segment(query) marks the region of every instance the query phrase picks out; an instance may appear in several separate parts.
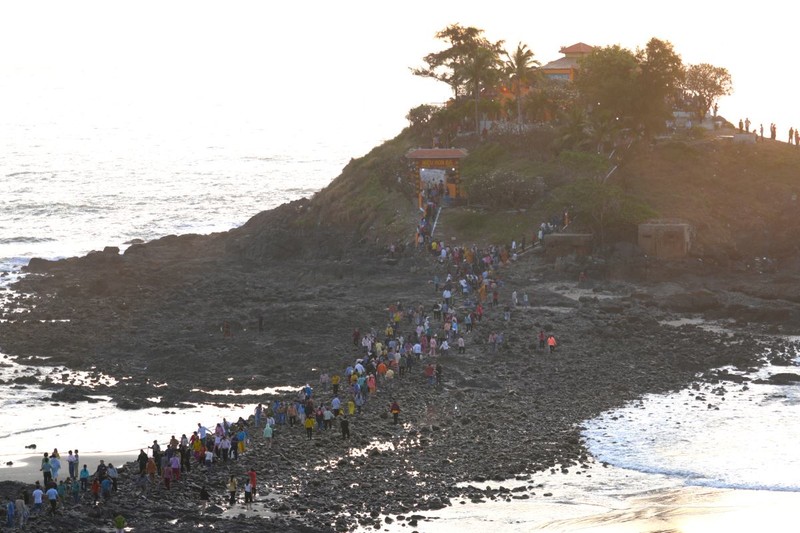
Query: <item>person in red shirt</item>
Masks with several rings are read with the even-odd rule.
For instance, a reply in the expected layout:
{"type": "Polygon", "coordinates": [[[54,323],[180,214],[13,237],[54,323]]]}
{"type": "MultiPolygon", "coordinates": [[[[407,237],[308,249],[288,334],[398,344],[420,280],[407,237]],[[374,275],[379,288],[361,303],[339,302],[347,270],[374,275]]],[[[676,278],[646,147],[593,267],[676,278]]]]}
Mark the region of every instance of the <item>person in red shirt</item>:
{"type": "Polygon", "coordinates": [[[252,466],[248,472],[248,474],[249,480],[251,485],[252,497],[255,498],[257,490],[256,488],[257,486],[257,482],[256,484],[257,478],[256,472],[252,466]]]}
{"type": "Polygon", "coordinates": [[[95,477],[92,483],[91,488],[91,492],[93,496],[94,502],[96,504],[97,504],[99,500],[100,490],[100,483],[99,478],[95,477]]]}
{"type": "Polygon", "coordinates": [[[435,368],[432,363],[429,363],[424,370],[424,373],[427,379],[428,379],[428,383],[432,385],[435,383],[435,368]]]}

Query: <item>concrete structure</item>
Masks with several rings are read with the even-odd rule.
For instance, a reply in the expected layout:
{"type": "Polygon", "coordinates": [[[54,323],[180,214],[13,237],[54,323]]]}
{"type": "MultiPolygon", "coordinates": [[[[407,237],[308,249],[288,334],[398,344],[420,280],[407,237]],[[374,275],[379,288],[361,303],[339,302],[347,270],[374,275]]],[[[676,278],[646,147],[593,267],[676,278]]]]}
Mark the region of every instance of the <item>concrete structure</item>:
{"type": "Polygon", "coordinates": [[[543,236],[543,244],[546,258],[552,259],[573,254],[577,256],[585,256],[590,255],[592,250],[593,234],[552,233],[543,236]]]}
{"type": "Polygon", "coordinates": [[[685,222],[674,220],[655,220],[638,225],[638,243],[641,250],[649,256],[661,259],[679,259],[687,256],[691,248],[693,229],[691,225],[685,222]]]}
{"type": "Polygon", "coordinates": [[[757,141],[758,135],[755,131],[748,133],[735,133],[733,136],[733,142],[737,144],[755,144],[757,141]]]}

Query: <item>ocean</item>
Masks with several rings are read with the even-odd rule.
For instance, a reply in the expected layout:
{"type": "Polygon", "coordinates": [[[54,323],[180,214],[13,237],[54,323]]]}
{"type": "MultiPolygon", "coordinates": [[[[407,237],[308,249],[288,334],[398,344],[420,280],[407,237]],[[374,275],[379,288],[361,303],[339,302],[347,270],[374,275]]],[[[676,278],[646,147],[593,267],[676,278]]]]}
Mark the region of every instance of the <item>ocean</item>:
{"type": "MultiPolygon", "coordinates": [[[[275,129],[244,121],[239,124],[161,132],[140,128],[86,124],[67,133],[62,124],[8,125],[14,132],[0,137],[0,164],[3,192],[0,196],[0,305],[8,306],[8,286],[31,257],[63,258],[110,246],[124,248],[137,238],[146,241],[171,234],[218,232],[239,226],[258,212],[316,192],[336,177],[352,156],[357,158],[382,141],[386,130],[341,131],[341,124],[331,125],[328,131],[292,126],[275,129]]],[[[566,475],[559,472],[533,475],[538,485],[529,499],[479,504],[458,501],[452,508],[421,514],[439,517],[419,525],[421,531],[478,531],[494,525],[505,531],[641,531],[656,526],[665,531],[740,531],[753,520],[763,526],[765,509],[771,509],[770,521],[800,500],[800,459],[795,452],[800,435],[800,384],[782,386],[733,383],[711,385],[698,381],[696,387],[666,395],[651,395],[582,424],[582,433],[595,461],[566,475]]],[[[252,405],[200,406],[192,410],[154,409],[121,413],[99,396],[95,404],[53,405],[47,401],[50,393],[33,383],[22,386],[0,385],[0,462],[14,465],[0,468],[0,478],[15,479],[32,453],[26,446],[39,443],[39,450],[78,448],[88,455],[132,457],[149,442],[191,432],[199,421],[209,426],[224,416],[235,418],[251,414],[252,405]],[[125,420],[117,433],[110,433],[98,420],[125,420]]],[[[5,354],[0,340],[0,379],[33,376],[37,380],[82,379],[66,368],[20,366],[5,354]]],[[[775,368],[764,365],[755,377],[798,370],[794,367],[775,368]]],[[[782,531],[777,521],[775,527],[760,530],[782,531]]],[[[710,327],[697,320],[694,327],[710,327]]]]}
{"type": "MultiPolygon", "coordinates": [[[[355,130],[344,137],[339,132],[292,122],[277,130],[248,119],[218,123],[196,124],[180,129],[153,129],[146,122],[129,120],[123,124],[57,120],[34,125],[0,121],[0,181],[0,305],[9,310],[10,284],[23,275],[20,270],[33,257],[53,259],[82,255],[112,245],[124,250],[131,242],[146,241],[172,234],[206,234],[236,228],[257,213],[317,192],[335,178],[352,157],[359,157],[383,140],[380,129],[355,130]]],[[[160,398],[153,397],[154,408],[123,413],[125,425],[112,424],[121,413],[102,396],[96,397],[97,403],[64,405],[47,401],[53,391],[36,386],[34,380],[85,381],[89,376],[61,367],[19,365],[4,352],[0,337],[0,380],[5,384],[0,386],[0,423],[6,430],[0,437],[0,466],[0,479],[17,479],[37,457],[31,457],[30,445],[38,444],[37,452],[77,448],[86,456],[133,456],[153,440],[167,441],[172,434],[191,433],[199,421],[213,426],[212,421],[250,416],[254,406],[235,404],[226,409],[210,405],[180,410],[165,410],[155,407],[160,398]]],[[[294,390],[303,384],[286,384],[294,390]]]]}

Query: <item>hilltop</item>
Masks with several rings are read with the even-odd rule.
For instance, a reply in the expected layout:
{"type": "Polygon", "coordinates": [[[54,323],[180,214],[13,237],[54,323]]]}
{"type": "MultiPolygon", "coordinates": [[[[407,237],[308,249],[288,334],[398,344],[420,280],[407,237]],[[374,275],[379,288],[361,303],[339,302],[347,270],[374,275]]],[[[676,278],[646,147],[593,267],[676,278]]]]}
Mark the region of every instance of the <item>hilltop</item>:
{"type": "MultiPolygon", "coordinates": [[[[446,232],[440,236],[454,244],[519,242],[525,236],[530,243],[539,224],[561,211],[564,197],[558,194],[566,185],[605,176],[612,167],[617,167],[605,183],[618,187],[650,210],[652,217],[684,220],[695,228],[691,257],[733,268],[748,268],[757,257],[780,263],[793,260],[796,254],[800,223],[795,215],[800,191],[796,170],[800,164],[800,148],[771,140],[754,143],[734,143],[732,128],[675,135],[651,143],[637,142],[612,160],[589,151],[556,150],[557,131],[546,127],[524,135],[498,135],[482,140],[470,135],[459,139],[457,146],[467,148],[471,154],[464,161],[464,180],[471,196],[463,207],[444,210],[446,232]]],[[[404,153],[427,142],[410,129],[347,166],[336,180],[309,200],[285,211],[278,222],[262,214],[230,235],[237,253],[252,259],[274,258],[274,249],[259,248],[266,235],[278,231],[295,246],[278,243],[278,249],[298,251],[300,244],[310,238],[312,250],[322,249],[326,257],[353,244],[386,245],[391,241],[412,242],[414,224],[419,217],[404,153]],[[333,246],[327,236],[334,232],[345,237],[333,246]]],[[[612,230],[611,246],[617,241],[636,242],[635,224],[620,224],[612,230]]],[[[580,211],[575,216],[574,231],[593,231],[591,221],[580,211]]]]}

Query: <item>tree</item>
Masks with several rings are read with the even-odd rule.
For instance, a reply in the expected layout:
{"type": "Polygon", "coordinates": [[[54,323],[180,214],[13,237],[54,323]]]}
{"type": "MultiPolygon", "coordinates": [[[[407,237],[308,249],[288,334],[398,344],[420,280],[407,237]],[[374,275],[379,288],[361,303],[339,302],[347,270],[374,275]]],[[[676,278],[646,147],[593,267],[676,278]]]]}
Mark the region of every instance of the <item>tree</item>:
{"type": "Polygon", "coordinates": [[[683,87],[685,92],[694,98],[695,110],[700,120],[704,119],[709,110],[716,102],[719,97],[731,94],[733,89],[731,77],[727,69],[704,63],[691,65],[687,68],[683,87]]]}
{"type": "Polygon", "coordinates": [[[542,121],[549,121],[558,118],[560,114],[565,113],[570,109],[577,107],[578,95],[573,83],[562,80],[542,77],[526,98],[524,104],[527,115],[542,121]]]}
{"type": "Polygon", "coordinates": [[[562,187],[554,191],[551,202],[553,206],[571,205],[570,210],[577,222],[591,228],[598,238],[601,247],[605,245],[607,235],[614,230],[621,230],[653,217],[657,214],[650,206],[627,194],[618,186],[591,179],[584,179],[562,187]]]}
{"type": "Polygon", "coordinates": [[[592,115],[599,113],[618,120],[629,121],[635,114],[638,95],[638,82],[640,74],[640,68],[636,57],[632,52],[617,45],[601,48],[597,48],[580,60],[575,82],[582,100],[590,110],[592,115]]]}
{"type": "Polygon", "coordinates": [[[405,118],[409,121],[410,127],[414,128],[419,126],[423,126],[428,124],[440,107],[424,104],[411,109],[408,113],[405,118]]]}
{"type": "Polygon", "coordinates": [[[457,23],[447,27],[436,34],[436,38],[447,42],[451,45],[444,50],[426,55],[423,59],[427,67],[411,69],[414,75],[432,78],[447,83],[451,87],[455,100],[469,92],[468,81],[464,76],[469,69],[468,65],[475,64],[477,51],[483,49],[498,51],[502,48],[502,41],[493,44],[483,36],[483,30],[473,27],[464,27],[457,23]]]}
{"type": "Polygon", "coordinates": [[[506,50],[504,53],[507,59],[504,63],[503,68],[503,72],[507,79],[511,82],[515,97],[517,109],[517,121],[520,128],[523,124],[522,103],[521,93],[523,85],[528,85],[533,78],[536,72],[535,67],[541,64],[533,59],[534,53],[525,45],[520,42],[513,54],[509,54],[506,50]]]}
{"type": "Polygon", "coordinates": [[[612,151],[621,128],[619,122],[616,118],[600,113],[592,116],[588,122],[585,132],[588,139],[596,148],[596,152],[599,154],[605,153],[607,147],[612,151]]]}
{"type": "Polygon", "coordinates": [[[637,104],[636,117],[638,123],[642,125],[647,133],[651,134],[663,129],[666,120],[670,118],[675,96],[684,80],[685,72],[681,57],[674,50],[670,42],[652,38],[647,44],[644,50],[638,50],[636,56],[640,66],[639,87],[640,92],[637,104]]]}
{"type": "Polygon", "coordinates": [[[585,146],[589,140],[587,133],[589,126],[589,120],[586,113],[582,107],[578,106],[572,106],[560,114],[559,118],[560,126],[557,134],[556,143],[558,149],[579,149],[585,146]]]}
{"type": "Polygon", "coordinates": [[[474,102],[476,135],[480,133],[479,104],[482,89],[492,87],[499,79],[499,56],[500,44],[496,45],[482,46],[475,49],[462,66],[457,70],[457,74],[469,89],[474,102]]]}

